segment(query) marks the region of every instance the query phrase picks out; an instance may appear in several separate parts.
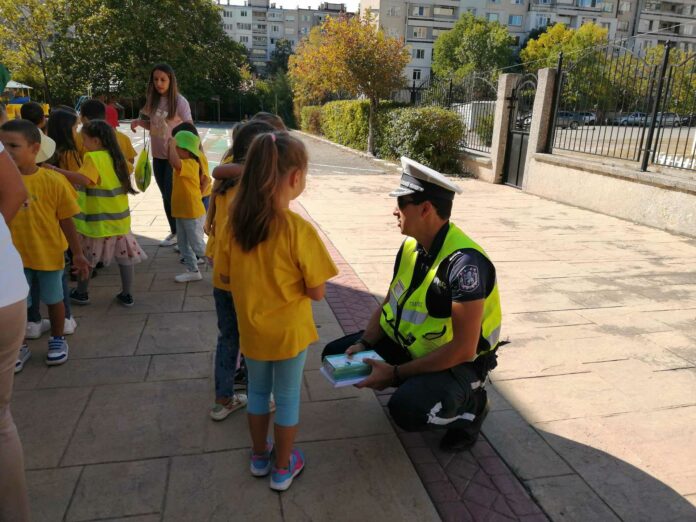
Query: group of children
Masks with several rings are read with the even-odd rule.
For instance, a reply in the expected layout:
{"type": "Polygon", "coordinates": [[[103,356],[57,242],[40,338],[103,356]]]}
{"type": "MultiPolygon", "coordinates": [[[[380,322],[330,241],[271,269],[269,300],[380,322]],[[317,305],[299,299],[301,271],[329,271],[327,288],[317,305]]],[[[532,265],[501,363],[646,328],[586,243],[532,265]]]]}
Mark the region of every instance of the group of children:
{"type": "MultiPolygon", "coordinates": [[[[213,290],[219,330],[215,358],[215,403],[209,413],[214,420],[221,420],[246,405],[252,444],[250,471],[253,476],[270,476],[270,488],[285,491],[304,467],[304,454],[293,446],[299,420],[300,391],[307,347],[318,339],[310,301],[323,299],[325,282],[338,272],[314,227],[289,209],[290,202],[305,189],[308,162],[306,150],[302,142],[288,133],[279,117],[262,113],[234,129],[232,146],[209,179],[208,166],[195,126],[185,122],[173,129],[168,145],[168,157],[173,169],[171,208],[176,224],[179,253],[187,271],[175,277],[181,283],[203,279],[198,266],[207,260],[212,267],[213,290]],[[247,394],[234,391],[242,367],[247,394]],[[270,415],[275,410],[273,443],[268,438],[270,415]]],[[[80,116],[66,107],[52,111],[47,133],[55,142],[55,152],[49,160],[41,156],[41,122],[25,119],[4,123],[0,128],[0,138],[19,168],[30,195],[26,205],[10,223],[13,240],[22,257],[30,287],[30,321],[26,338],[39,337],[47,327],[52,331],[46,361],[49,365],[65,363],[69,351],[65,336],[76,329],[69,304],[89,304],[88,285],[92,270],[115,260],[120,270],[122,289],[115,299],[124,306],[132,306],[133,266],[147,258],[131,232],[128,194],[135,193],[130,179],[135,153],[128,139],[103,121],[101,101],[91,100],[83,105],[80,116]],[[48,306],[49,321],[42,321],[37,308],[40,300],[48,306]],[[68,269],[77,277],[77,288],[67,292],[68,269]],[[77,134],[78,119],[82,121],[82,130],[77,134]]],[[[15,371],[20,371],[30,355],[25,344],[20,351],[15,371]]]]}

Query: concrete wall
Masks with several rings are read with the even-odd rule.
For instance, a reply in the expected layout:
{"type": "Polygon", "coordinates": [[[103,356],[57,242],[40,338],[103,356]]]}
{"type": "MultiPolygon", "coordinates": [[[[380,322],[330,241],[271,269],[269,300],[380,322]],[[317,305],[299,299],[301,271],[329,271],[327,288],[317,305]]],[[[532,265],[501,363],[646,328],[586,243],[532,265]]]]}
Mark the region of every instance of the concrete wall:
{"type": "Polygon", "coordinates": [[[686,181],[682,178],[656,173],[643,173],[613,164],[604,164],[578,157],[538,153],[531,155],[527,173],[525,191],[550,199],[625,219],[630,221],[689,236],[696,237],[696,183],[686,181]]]}
{"type": "Polygon", "coordinates": [[[493,165],[491,159],[488,155],[481,155],[465,152],[460,155],[459,160],[461,171],[467,174],[469,174],[482,181],[493,183],[495,182],[495,177],[493,169],[493,165]]]}

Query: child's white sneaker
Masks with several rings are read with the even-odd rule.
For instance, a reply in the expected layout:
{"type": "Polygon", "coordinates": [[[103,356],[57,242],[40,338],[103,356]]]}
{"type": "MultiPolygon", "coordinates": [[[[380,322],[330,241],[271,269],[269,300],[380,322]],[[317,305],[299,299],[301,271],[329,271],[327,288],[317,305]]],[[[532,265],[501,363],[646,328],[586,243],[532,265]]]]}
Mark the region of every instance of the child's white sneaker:
{"type": "Polygon", "coordinates": [[[14,373],[18,373],[22,371],[25,364],[29,359],[31,357],[31,353],[27,345],[23,344],[19,351],[17,360],[15,364],[14,373]]]}
{"type": "Polygon", "coordinates": [[[26,328],[25,339],[37,339],[41,337],[44,333],[50,330],[50,321],[47,319],[43,319],[37,322],[28,322],[26,328]]]}
{"type": "Polygon", "coordinates": [[[52,337],[49,338],[48,345],[48,350],[46,358],[46,364],[50,366],[64,364],[68,359],[68,343],[66,342],[64,337],[52,337]]]}
{"type": "Polygon", "coordinates": [[[246,394],[237,393],[225,404],[214,404],[210,411],[210,417],[214,420],[219,421],[223,420],[232,413],[246,406],[248,401],[246,394]]]}
{"type": "Polygon", "coordinates": [[[77,327],[77,323],[73,316],[69,318],[66,318],[64,324],[64,335],[73,335],[77,327]]]}
{"type": "Polygon", "coordinates": [[[198,281],[202,280],[202,276],[199,270],[192,271],[188,269],[186,272],[175,276],[175,281],[179,283],[184,283],[189,282],[198,281]]]}
{"type": "Polygon", "coordinates": [[[160,246],[164,247],[171,246],[177,244],[177,238],[176,234],[171,233],[167,235],[165,239],[160,242],[160,246]]]}

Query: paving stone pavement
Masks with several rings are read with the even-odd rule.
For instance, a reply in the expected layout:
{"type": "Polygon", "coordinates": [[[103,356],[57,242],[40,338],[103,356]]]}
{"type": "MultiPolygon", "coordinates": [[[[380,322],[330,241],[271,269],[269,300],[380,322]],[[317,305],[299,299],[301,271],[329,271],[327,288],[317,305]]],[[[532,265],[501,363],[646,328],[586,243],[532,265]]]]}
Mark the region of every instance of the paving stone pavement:
{"type": "MultiPolygon", "coordinates": [[[[510,187],[458,179],[465,192],[455,200],[453,220],[484,247],[496,264],[503,308],[503,333],[512,343],[501,348],[498,367],[492,374],[493,410],[484,424],[484,435],[552,520],[696,520],[696,293],[696,240],[535,197],[510,187]]],[[[402,240],[391,213],[395,202],[386,195],[397,183],[399,173],[383,164],[355,157],[351,167],[371,166],[374,171],[314,166],[307,189],[299,200],[374,297],[382,299],[391,277],[394,256],[402,240]]],[[[303,137],[311,151],[325,156],[324,165],[342,165],[345,152],[307,136],[303,137]]],[[[420,468],[422,480],[428,485],[430,472],[420,468]]],[[[414,447],[422,446],[418,435],[414,447]]]]}

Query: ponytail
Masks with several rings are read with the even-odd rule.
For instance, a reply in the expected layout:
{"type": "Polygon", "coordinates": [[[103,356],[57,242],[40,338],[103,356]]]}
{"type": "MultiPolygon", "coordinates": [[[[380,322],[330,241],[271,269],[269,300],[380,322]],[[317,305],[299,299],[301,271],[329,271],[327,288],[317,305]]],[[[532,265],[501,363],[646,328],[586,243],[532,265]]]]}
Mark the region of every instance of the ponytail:
{"type": "Polygon", "coordinates": [[[117,141],[116,135],[114,130],[105,120],[92,120],[82,126],[82,132],[88,136],[94,138],[98,138],[112,159],[114,170],[125,192],[129,194],[137,194],[131,183],[129,168],[117,141]]]}
{"type": "Polygon", "coordinates": [[[277,208],[276,197],[284,176],[297,169],[307,170],[307,153],[303,143],[286,132],[272,132],[258,135],[253,141],[247,153],[241,183],[230,211],[231,232],[243,251],[248,252],[267,239],[272,225],[282,212],[277,208]]]}

